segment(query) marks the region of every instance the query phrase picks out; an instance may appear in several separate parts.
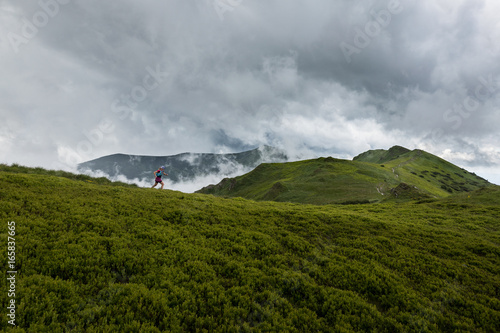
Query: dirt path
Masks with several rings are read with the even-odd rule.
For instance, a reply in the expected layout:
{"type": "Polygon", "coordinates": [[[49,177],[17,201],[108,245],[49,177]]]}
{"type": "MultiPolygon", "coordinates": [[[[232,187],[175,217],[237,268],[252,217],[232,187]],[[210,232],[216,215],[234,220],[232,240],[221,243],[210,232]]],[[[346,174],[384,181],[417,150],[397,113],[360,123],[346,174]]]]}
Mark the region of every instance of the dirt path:
{"type": "MultiPolygon", "coordinates": [[[[410,163],[418,158],[422,155],[422,151],[421,150],[417,150],[416,156],[413,157],[403,162],[402,162],[397,166],[392,168],[392,171],[395,176],[399,181],[400,179],[398,172],[397,174],[397,169],[402,167],[405,165],[410,163]]],[[[378,185],[376,188],[379,194],[380,193],[381,195],[385,195],[382,190],[382,186],[378,185]]]]}
{"type": "Polygon", "coordinates": [[[397,167],[393,168],[392,169],[392,170],[396,177],[397,178],[399,179],[399,174],[396,173],[396,171],[397,169],[402,167],[405,165],[410,163],[418,158],[422,155],[422,151],[421,150],[417,150],[417,152],[416,156],[413,157],[404,162],[401,162],[397,167]]]}

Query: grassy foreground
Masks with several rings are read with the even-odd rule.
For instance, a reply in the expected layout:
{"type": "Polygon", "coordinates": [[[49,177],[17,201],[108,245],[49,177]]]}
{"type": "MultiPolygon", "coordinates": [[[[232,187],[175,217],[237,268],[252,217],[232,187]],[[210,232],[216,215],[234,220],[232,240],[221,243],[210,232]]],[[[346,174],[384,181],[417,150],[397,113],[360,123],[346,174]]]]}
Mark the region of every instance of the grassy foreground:
{"type": "MultiPolygon", "coordinates": [[[[4,166],[0,174],[0,219],[3,244],[7,241],[8,221],[15,221],[16,230],[16,327],[12,329],[7,316],[7,281],[2,278],[0,298],[3,310],[0,329],[15,332],[356,332],[500,332],[500,192],[497,186],[442,199],[407,203],[389,203],[369,205],[320,206],[217,198],[213,196],[100,184],[90,179],[81,180],[53,175],[17,173],[4,166]]],[[[0,257],[6,272],[7,252],[5,245],[0,257]]]]}

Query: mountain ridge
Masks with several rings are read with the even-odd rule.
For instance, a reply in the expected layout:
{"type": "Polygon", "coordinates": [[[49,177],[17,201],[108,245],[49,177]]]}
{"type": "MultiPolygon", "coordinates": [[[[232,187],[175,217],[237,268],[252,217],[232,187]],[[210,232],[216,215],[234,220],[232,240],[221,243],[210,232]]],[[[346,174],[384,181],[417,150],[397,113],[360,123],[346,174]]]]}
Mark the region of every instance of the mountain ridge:
{"type": "Polygon", "coordinates": [[[131,180],[137,179],[141,180],[145,179],[150,180],[154,171],[161,166],[165,166],[168,174],[168,179],[175,183],[188,180],[192,180],[198,177],[213,174],[219,174],[222,176],[232,175],[237,171],[247,172],[254,168],[262,162],[280,162],[287,161],[288,157],[284,151],[270,146],[262,146],[251,150],[238,153],[221,154],[205,153],[182,153],[174,155],[161,156],[147,155],[134,155],[118,153],[105,156],[78,164],[78,172],[89,173],[101,172],[112,178],[122,175],[131,180]]]}
{"type": "Polygon", "coordinates": [[[337,159],[330,157],[278,164],[263,164],[247,174],[233,178],[226,178],[219,183],[202,188],[196,193],[212,194],[217,196],[234,197],[240,196],[252,200],[268,200],[319,204],[342,203],[359,203],[378,202],[394,199],[411,199],[440,198],[456,193],[472,191],[492,184],[472,173],[436,156],[419,149],[411,150],[398,146],[386,150],[369,151],[356,156],[352,161],[337,159]]]}
{"type": "Polygon", "coordinates": [[[383,163],[394,159],[398,157],[412,151],[404,147],[396,145],[387,150],[382,149],[370,150],[367,151],[358,155],[353,158],[354,161],[359,161],[375,163],[383,163]]]}

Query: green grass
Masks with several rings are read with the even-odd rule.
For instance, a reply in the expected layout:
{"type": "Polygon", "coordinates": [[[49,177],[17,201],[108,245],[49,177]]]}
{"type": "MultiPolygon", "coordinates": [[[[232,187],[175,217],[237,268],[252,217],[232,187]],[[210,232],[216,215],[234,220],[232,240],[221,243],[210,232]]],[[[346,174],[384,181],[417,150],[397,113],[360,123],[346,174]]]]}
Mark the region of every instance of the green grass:
{"type": "Polygon", "coordinates": [[[361,196],[373,196],[377,193],[376,188],[372,183],[377,182],[380,176],[388,179],[392,176],[385,170],[379,170],[379,175],[369,174],[373,170],[354,167],[351,162],[333,159],[322,159],[288,163],[262,164],[249,174],[238,177],[233,180],[227,180],[221,187],[202,192],[225,196],[242,197],[257,200],[268,200],[310,203],[331,203],[333,198],[339,198],[343,201],[356,200],[361,196]]]}
{"type": "Polygon", "coordinates": [[[58,170],[47,170],[41,167],[33,168],[23,166],[16,164],[10,166],[5,164],[0,164],[0,172],[4,171],[4,172],[25,174],[36,175],[53,176],[75,180],[88,182],[100,185],[105,185],[127,187],[138,187],[134,184],[126,184],[126,183],[117,181],[113,182],[106,178],[102,177],[97,178],[82,174],[74,174],[69,172],[58,170]]]}
{"type": "Polygon", "coordinates": [[[386,162],[386,167],[394,170],[394,174],[397,174],[400,181],[415,185],[419,188],[437,197],[444,197],[456,193],[472,191],[490,185],[487,181],[474,174],[456,166],[438,157],[420,150],[414,150],[402,155],[391,161],[386,162]]]}
{"type": "Polygon", "coordinates": [[[359,155],[353,158],[354,161],[359,161],[372,163],[377,164],[381,164],[398,158],[401,156],[411,151],[406,148],[399,146],[394,146],[388,150],[380,149],[374,150],[370,150],[359,155]]]}
{"type": "MultiPolygon", "coordinates": [[[[61,177],[41,170],[24,172],[5,166],[0,173],[0,219],[3,240],[7,239],[7,221],[16,221],[16,328],[12,332],[371,332],[500,332],[500,189],[496,186],[469,193],[405,203],[393,202],[369,205],[311,205],[271,202],[257,202],[239,198],[227,199],[214,196],[99,184],[93,179],[79,180],[77,176],[61,177]]],[[[6,280],[2,279],[0,298],[5,313],[8,300],[6,280]]],[[[0,322],[2,331],[10,326],[4,313],[0,322]]],[[[338,161],[323,161],[324,165],[341,163],[334,168],[350,168],[338,161]]],[[[7,263],[7,252],[3,250],[0,260],[7,263]]],[[[278,172],[268,165],[263,167],[278,172]]]]}
{"type": "Polygon", "coordinates": [[[384,197],[377,192],[377,186],[394,187],[398,184],[391,172],[387,169],[377,166],[330,158],[320,158],[320,159],[286,163],[262,164],[248,174],[224,181],[219,185],[202,189],[200,193],[214,194],[220,196],[249,198],[255,200],[271,200],[285,202],[294,202],[316,204],[324,204],[360,201],[380,200],[384,197]]]}
{"type": "Polygon", "coordinates": [[[247,174],[231,179],[226,179],[217,185],[209,186],[197,192],[226,197],[241,197],[254,200],[305,203],[311,204],[358,203],[380,202],[390,200],[409,200],[427,197],[442,198],[456,193],[473,191],[491,185],[485,180],[431,154],[418,150],[410,151],[402,147],[395,146],[388,151],[380,150],[370,151],[356,157],[354,161],[326,158],[288,163],[263,164],[247,174]],[[412,190],[401,193],[401,182],[407,185],[412,190]],[[378,165],[372,161],[384,162],[378,165]]]}

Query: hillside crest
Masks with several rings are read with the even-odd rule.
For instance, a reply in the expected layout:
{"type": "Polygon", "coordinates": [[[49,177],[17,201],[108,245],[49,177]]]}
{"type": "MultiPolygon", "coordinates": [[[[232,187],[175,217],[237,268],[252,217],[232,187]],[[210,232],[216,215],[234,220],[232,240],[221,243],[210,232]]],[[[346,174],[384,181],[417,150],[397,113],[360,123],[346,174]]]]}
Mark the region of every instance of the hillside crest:
{"type": "Polygon", "coordinates": [[[459,193],[472,191],[492,185],[482,178],[436,156],[418,149],[412,150],[399,146],[395,146],[387,150],[371,150],[357,156],[351,161],[329,157],[295,162],[262,164],[252,171],[242,176],[222,180],[219,184],[207,186],[197,192],[226,197],[242,197],[254,200],[265,200],[317,204],[348,203],[371,203],[392,200],[406,200],[430,198],[440,198],[459,193]]]}
{"type": "Polygon", "coordinates": [[[370,150],[360,154],[352,159],[355,161],[375,163],[384,163],[390,161],[410,152],[412,151],[402,146],[392,146],[389,150],[380,149],[374,150],[370,150]]]}

